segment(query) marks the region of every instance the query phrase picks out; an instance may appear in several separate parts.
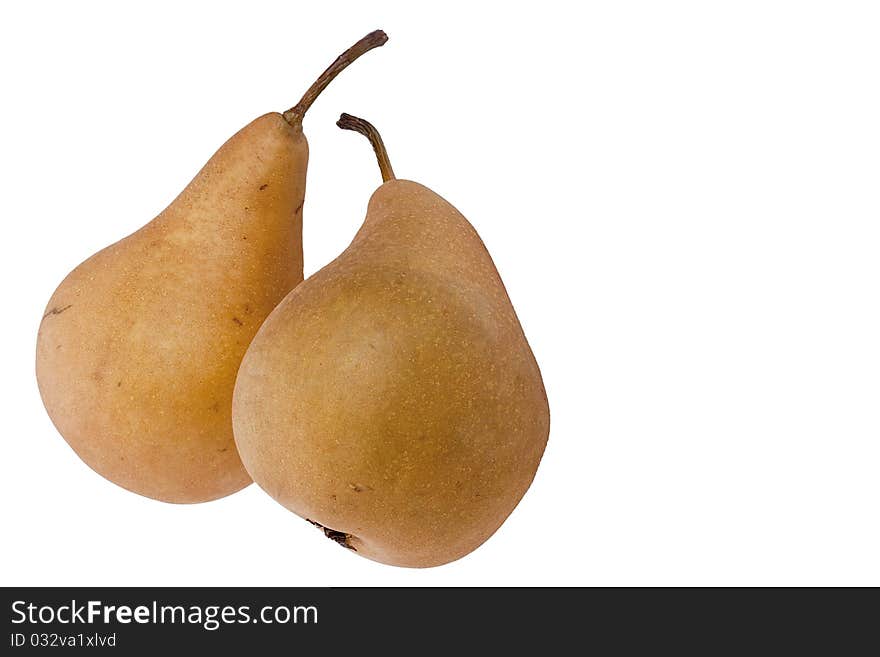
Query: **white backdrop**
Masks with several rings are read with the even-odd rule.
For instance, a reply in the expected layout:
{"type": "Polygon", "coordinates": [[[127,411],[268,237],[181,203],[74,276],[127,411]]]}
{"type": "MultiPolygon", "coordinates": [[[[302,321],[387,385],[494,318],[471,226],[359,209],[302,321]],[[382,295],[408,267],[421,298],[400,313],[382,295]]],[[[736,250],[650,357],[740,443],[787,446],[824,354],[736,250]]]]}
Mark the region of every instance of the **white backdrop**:
{"type": "Polygon", "coordinates": [[[145,3],[139,10],[108,2],[4,4],[0,11],[2,240],[3,334],[0,583],[7,585],[546,585],[880,584],[880,105],[880,13],[872,2],[669,2],[458,4],[447,0],[431,9],[414,2],[335,2],[145,3]],[[552,415],[549,447],[531,490],[497,535],[473,554],[451,565],[422,571],[383,567],[342,550],[254,487],[203,506],[173,506],[138,497],[99,478],[68,449],[42,408],[33,373],[35,335],[45,304],[62,277],[88,255],[143,225],[166,206],[225,139],[262,112],[287,109],[339,51],[370,30],[382,27],[391,41],[359,61],[326,91],[304,121],[312,152],[304,219],[306,275],[323,266],[349,244],[380,177],[367,142],[333,125],[341,110],[369,118],[382,131],[398,176],[423,182],[450,200],[472,221],[494,256],[544,374],[552,415]]]}

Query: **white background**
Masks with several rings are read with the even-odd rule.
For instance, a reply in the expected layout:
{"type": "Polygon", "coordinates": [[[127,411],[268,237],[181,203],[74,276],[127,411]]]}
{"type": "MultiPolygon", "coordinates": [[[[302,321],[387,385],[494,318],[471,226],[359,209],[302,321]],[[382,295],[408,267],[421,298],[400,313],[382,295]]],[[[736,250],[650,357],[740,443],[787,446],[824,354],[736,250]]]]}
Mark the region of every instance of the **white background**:
{"type": "Polygon", "coordinates": [[[413,2],[143,3],[5,3],[0,13],[2,226],[3,337],[0,582],[6,585],[851,585],[880,583],[880,15],[872,2],[775,2],[453,3],[448,0],[432,8],[413,2]],[[40,403],[33,371],[35,335],[47,299],[65,274],[88,255],[143,225],[169,203],[222,142],[258,114],[288,108],[337,53],[368,31],[382,27],[391,41],[347,70],[317,102],[304,123],[311,147],[304,234],[307,276],[336,256],[356,232],[380,174],[365,141],[333,126],[340,110],[365,116],[381,129],[398,176],[423,182],[449,199],[472,221],[494,256],[543,372],[553,415],[550,442],[535,483],[509,520],[487,544],[455,564],[423,571],[380,566],[340,549],[253,486],[220,502],[176,507],[136,496],[105,481],[80,462],[54,429],[40,403]]]}

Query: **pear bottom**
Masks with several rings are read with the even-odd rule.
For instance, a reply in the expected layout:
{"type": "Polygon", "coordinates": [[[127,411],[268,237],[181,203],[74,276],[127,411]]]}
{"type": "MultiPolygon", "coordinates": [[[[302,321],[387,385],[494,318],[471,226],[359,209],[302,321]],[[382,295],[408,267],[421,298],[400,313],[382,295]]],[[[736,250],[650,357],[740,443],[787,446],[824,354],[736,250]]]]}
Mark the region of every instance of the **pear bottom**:
{"type": "Polygon", "coordinates": [[[359,277],[357,302],[348,306],[326,287],[325,307],[296,304],[301,321],[286,323],[284,304],[271,315],[249,350],[240,369],[233,404],[234,433],[241,458],[254,480],[284,507],[324,528],[327,536],[364,557],[395,566],[430,567],[456,560],[477,548],[498,529],[530,487],[546,444],[549,422],[546,399],[529,361],[508,353],[488,335],[478,341],[479,319],[465,320],[455,312],[456,298],[433,293],[431,317],[414,322],[406,307],[420,302],[414,277],[395,285],[381,277],[359,277]],[[367,309],[378,302],[387,311],[380,323],[367,309]],[[318,318],[341,324],[319,327],[318,318]],[[463,333],[470,333],[462,348],[463,333]]]}

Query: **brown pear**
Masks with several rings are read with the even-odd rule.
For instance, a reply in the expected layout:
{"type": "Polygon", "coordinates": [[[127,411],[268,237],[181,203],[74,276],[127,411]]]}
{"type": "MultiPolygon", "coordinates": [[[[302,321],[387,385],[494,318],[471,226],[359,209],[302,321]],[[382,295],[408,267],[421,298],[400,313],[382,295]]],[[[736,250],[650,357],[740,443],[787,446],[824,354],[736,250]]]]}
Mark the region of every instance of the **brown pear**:
{"type": "Polygon", "coordinates": [[[290,111],[259,116],[225,143],[168,208],[138,231],[95,254],[72,271],[54,292],[38,330],[36,376],[45,407],[60,433],[85,463],[109,480],[136,493],[167,502],[190,503],[207,501],[236,492],[251,482],[236,452],[232,434],[231,403],[236,371],[250,341],[269,312],[303,278],[302,217],[309,147],[302,130],[303,115],[326,85],[357,57],[388,40],[380,30],[367,36],[337,59],[290,111]]]}
{"type": "Polygon", "coordinates": [[[248,349],[238,374],[233,401],[235,440],[247,471],[266,492],[288,509],[322,528],[326,535],[361,556],[396,566],[432,567],[464,556],[486,541],[507,518],[531,484],[549,436],[549,408],[540,372],[493,261],[473,227],[450,203],[419,183],[396,179],[377,131],[363,120],[343,114],[339,127],[356,130],[371,138],[385,181],[371,197],[365,221],[349,247],[335,260],[289,293],[266,320],[248,349]]]}

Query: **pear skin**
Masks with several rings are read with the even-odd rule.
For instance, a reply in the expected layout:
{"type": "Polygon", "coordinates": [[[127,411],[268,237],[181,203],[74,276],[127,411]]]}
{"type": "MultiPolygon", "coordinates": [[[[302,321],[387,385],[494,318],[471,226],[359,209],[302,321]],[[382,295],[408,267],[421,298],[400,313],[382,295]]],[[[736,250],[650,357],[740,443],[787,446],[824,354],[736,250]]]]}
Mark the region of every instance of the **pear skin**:
{"type": "Polygon", "coordinates": [[[284,114],[270,113],[256,119],[228,140],[165,211],[138,231],[92,256],[68,274],[50,299],[37,336],[36,376],[44,405],[58,430],[84,462],[107,479],[133,492],[167,502],[192,503],[216,499],[240,490],[251,482],[236,451],[232,434],[231,405],[234,382],[240,361],[261,323],[284,295],[303,279],[302,217],[309,149],[301,127],[303,114],[330,80],[362,53],[385,42],[385,34],[377,31],[359,42],[324,72],[299,104],[284,114]]]}
{"type": "Polygon", "coordinates": [[[338,258],[293,290],[268,317],[249,347],[238,374],[233,401],[234,437],[246,469],[259,485],[289,510],[324,528],[325,535],[362,556],[387,564],[412,567],[436,566],[463,557],[487,540],[502,524],[531,485],[549,434],[549,409],[540,371],[491,257],[473,227],[450,203],[419,183],[394,178],[378,134],[372,135],[386,181],[371,197],[364,223],[349,247],[338,258]]]}

